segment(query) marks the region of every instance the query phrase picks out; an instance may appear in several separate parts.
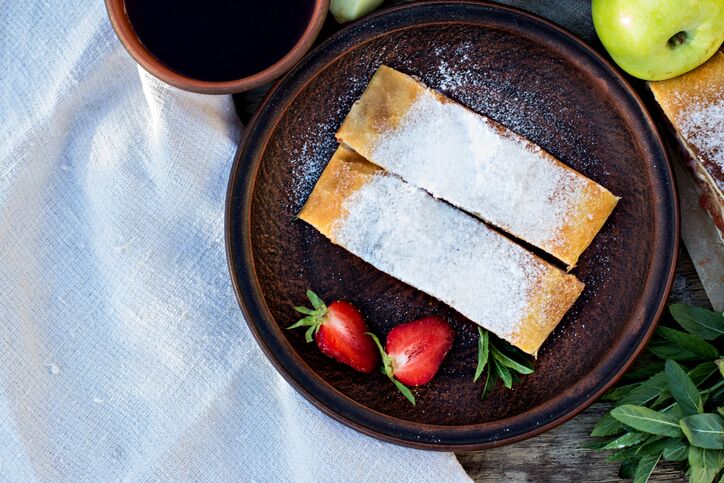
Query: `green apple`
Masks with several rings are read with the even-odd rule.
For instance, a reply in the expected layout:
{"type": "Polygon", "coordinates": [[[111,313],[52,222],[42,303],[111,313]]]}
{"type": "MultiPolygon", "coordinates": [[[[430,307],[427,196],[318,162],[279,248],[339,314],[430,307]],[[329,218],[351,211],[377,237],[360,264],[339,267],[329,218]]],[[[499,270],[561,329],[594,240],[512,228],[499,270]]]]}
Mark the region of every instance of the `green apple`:
{"type": "Polygon", "coordinates": [[[716,52],[724,40],[724,0],[592,0],[592,17],[599,38],[613,59],[623,70],[636,77],[647,80],[660,80],[674,77],[693,69],[703,63],[716,52]]]}
{"type": "Polygon", "coordinates": [[[338,22],[343,23],[357,19],[377,8],[384,0],[331,0],[330,11],[338,22]]]}

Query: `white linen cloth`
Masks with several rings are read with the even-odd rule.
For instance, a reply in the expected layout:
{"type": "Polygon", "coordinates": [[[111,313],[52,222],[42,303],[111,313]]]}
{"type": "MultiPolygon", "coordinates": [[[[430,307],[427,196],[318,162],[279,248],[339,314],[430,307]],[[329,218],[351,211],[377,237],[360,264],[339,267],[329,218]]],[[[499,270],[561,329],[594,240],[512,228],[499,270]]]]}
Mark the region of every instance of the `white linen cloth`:
{"type": "Polygon", "coordinates": [[[0,9],[0,481],[459,481],[468,479],[453,455],[401,448],[365,437],[323,415],[295,393],[267,362],[244,324],[230,285],[223,245],[223,209],[227,178],[241,130],[230,97],[199,96],[170,88],[139,69],[121,46],[110,27],[102,2],[66,2],[45,0],[3,0],[0,9]]]}

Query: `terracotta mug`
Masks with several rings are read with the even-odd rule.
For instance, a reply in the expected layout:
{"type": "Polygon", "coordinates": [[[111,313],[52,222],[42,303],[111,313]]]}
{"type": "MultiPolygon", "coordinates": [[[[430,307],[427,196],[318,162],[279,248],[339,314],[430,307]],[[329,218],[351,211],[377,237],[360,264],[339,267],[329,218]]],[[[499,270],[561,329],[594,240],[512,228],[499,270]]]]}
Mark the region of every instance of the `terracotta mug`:
{"type": "Polygon", "coordinates": [[[125,0],[105,0],[107,11],[112,25],[123,45],[134,59],[148,72],[167,83],[184,90],[209,94],[226,94],[246,91],[267,83],[279,77],[296,64],[311,47],[321,29],[326,17],[330,0],[315,0],[313,8],[307,25],[301,36],[293,47],[280,59],[268,67],[256,73],[242,78],[225,81],[211,81],[196,79],[179,73],[165,65],[150,52],[143,44],[135,32],[126,12],[125,0]]]}

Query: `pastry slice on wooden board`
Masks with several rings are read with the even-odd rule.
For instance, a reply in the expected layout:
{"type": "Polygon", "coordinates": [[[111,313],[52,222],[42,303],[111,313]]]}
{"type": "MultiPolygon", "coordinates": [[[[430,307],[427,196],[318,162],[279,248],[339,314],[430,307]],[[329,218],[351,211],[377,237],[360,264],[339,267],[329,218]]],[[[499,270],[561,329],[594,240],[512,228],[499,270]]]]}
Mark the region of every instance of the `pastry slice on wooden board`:
{"type": "Polygon", "coordinates": [[[718,51],[706,63],[687,73],[671,79],[648,83],[656,100],[671,123],[681,147],[688,166],[695,178],[701,194],[700,204],[710,215],[719,233],[720,240],[724,241],[724,53],[718,51]]]}
{"type": "Polygon", "coordinates": [[[542,344],[583,290],[584,284],[575,277],[544,261],[473,217],[372,164],[345,146],[340,146],[325,169],[300,213],[299,217],[313,226],[332,241],[384,272],[423,291],[447,304],[471,320],[530,354],[536,354],[542,344]]]}
{"type": "Polygon", "coordinates": [[[375,73],[363,95],[354,105],[337,133],[337,139],[377,165],[440,198],[555,256],[572,268],[603,225],[619,199],[603,187],[568,167],[523,137],[428,88],[411,77],[383,65],[375,73]]]}

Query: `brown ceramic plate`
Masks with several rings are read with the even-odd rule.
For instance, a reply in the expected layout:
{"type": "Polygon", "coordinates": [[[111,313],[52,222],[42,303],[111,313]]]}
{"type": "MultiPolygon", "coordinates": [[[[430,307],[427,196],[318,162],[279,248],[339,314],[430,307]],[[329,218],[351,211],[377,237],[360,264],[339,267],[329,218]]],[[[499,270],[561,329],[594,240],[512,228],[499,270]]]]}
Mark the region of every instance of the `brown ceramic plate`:
{"type": "Polygon", "coordinates": [[[394,8],[348,27],[307,56],[269,94],[248,128],[232,169],[227,200],[226,230],[230,275],[247,322],[267,356],[290,383],[322,411],[359,431],[393,442],[429,449],[477,449],[505,444],[535,435],[568,419],[592,402],[620,376],[648,339],[663,308],[671,284],[678,244],[678,215],[675,190],[665,153],[650,116],[624,79],[590,47],[557,26],[517,10],[478,3],[435,3],[394,8]],[[314,229],[295,217],[336,146],[333,134],[381,62],[419,77],[427,84],[527,136],[566,163],[623,197],[609,221],[580,259],[574,273],[587,284],[586,290],[542,348],[534,373],[509,390],[499,387],[485,402],[481,401],[482,384],[471,383],[476,365],[476,327],[447,306],[381,272],[326,240],[314,229]],[[394,325],[433,313],[448,318],[457,333],[454,345],[431,384],[414,389],[418,406],[412,407],[382,374],[362,375],[322,355],[314,344],[305,344],[303,331],[283,330],[298,318],[292,306],[305,303],[304,291],[312,287],[324,300],[349,299],[367,316],[371,330],[384,337],[394,325]]]}

